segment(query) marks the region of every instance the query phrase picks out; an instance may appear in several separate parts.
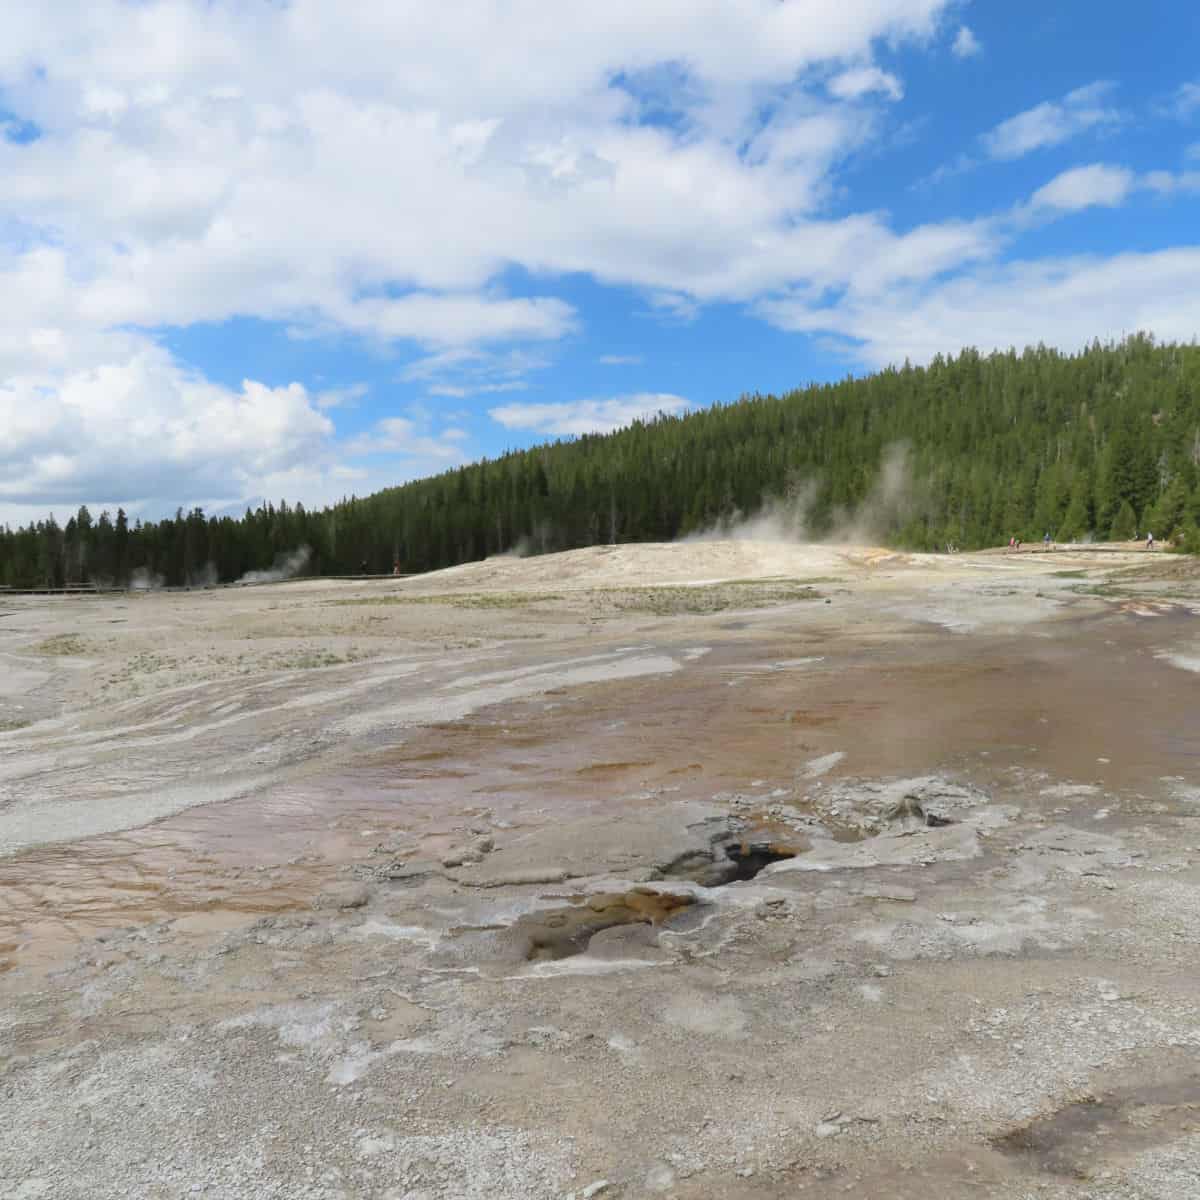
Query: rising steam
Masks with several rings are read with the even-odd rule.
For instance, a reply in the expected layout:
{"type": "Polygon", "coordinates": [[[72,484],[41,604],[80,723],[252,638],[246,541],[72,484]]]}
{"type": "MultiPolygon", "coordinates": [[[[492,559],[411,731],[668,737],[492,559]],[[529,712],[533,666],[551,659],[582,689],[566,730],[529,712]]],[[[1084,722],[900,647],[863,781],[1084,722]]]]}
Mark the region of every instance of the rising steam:
{"type": "Polygon", "coordinates": [[[148,591],[157,590],[163,587],[165,582],[164,577],[160,574],[154,573],[145,567],[140,567],[132,571],[129,582],[129,589],[136,591],[148,591]]]}
{"type": "Polygon", "coordinates": [[[908,444],[898,443],[884,449],[879,472],[864,500],[851,508],[835,507],[831,511],[819,512],[820,480],[813,478],[792,480],[784,497],[768,496],[757,511],[748,515],[736,510],[706,530],[689,535],[684,541],[732,540],[737,541],[829,542],[857,544],[880,544],[898,532],[917,510],[908,444]]]}
{"type": "Polygon", "coordinates": [[[903,527],[913,515],[917,503],[911,468],[909,446],[903,442],[886,447],[882,455],[879,473],[865,499],[852,510],[835,511],[831,540],[854,544],[876,544],[886,541],[903,527]]]}
{"type": "Polygon", "coordinates": [[[238,580],[238,584],[257,584],[278,582],[292,578],[304,569],[311,556],[311,549],[306,545],[288,553],[277,555],[273,566],[270,570],[253,571],[247,572],[238,580]]]}
{"type": "Polygon", "coordinates": [[[810,515],[818,490],[817,483],[811,479],[793,483],[784,497],[768,497],[758,511],[749,516],[736,509],[731,513],[719,519],[715,525],[701,532],[688,535],[683,541],[785,541],[804,542],[813,540],[810,525],[810,515]]]}
{"type": "Polygon", "coordinates": [[[214,563],[208,561],[204,566],[189,573],[188,578],[188,586],[194,588],[212,588],[217,586],[219,582],[219,577],[217,569],[214,563]]]}

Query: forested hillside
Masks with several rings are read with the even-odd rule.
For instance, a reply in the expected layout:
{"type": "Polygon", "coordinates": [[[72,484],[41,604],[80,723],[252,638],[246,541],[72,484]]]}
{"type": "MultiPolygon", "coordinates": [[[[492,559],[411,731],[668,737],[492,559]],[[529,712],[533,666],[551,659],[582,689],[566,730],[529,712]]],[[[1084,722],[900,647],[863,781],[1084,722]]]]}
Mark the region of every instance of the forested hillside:
{"type": "Polygon", "coordinates": [[[398,559],[405,571],[423,571],[518,548],[542,553],[599,542],[666,540],[711,527],[736,512],[751,513],[772,497],[803,496],[809,533],[824,536],[874,492],[889,447],[907,447],[907,503],[875,514],[877,536],[909,548],[976,547],[1051,534],[1059,540],[1123,538],[1147,528],[1197,550],[1200,541],[1200,345],[1163,345],[1141,336],[1069,356],[1046,348],[984,356],[970,350],[920,369],[909,366],[775,396],[753,396],[681,417],[665,417],[604,436],[589,436],[519,452],[312,512],[285,503],[265,506],[238,519],[208,517],[199,509],[154,523],[128,523],[124,513],[92,515],[84,508],[62,528],[50,520],[24,529],[0,531],[0,583],[19,586],[156,577],[169,584],[235,580],[304,545],[312,549],[303,570],[318,573],[384,572],[398,559]]]}

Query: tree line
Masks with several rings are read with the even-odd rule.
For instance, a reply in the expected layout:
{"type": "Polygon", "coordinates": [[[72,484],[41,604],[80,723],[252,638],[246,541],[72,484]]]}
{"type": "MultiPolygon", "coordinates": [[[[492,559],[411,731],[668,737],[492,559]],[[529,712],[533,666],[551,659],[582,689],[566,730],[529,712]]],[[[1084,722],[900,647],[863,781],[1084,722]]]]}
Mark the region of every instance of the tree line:
{"type": "Polygon", "coordinates": [[[316,574],[430,570],[509,551],[540,553],[610,542],[669,540],[711,528],[774,500],[801,502],[806,534],[829,536],[867,504],[878,540],[909,549],[975,548],[1050,535],[1058,541],[1125,539],[1146,530],[1200,552],[1200,345],[1159,343],[1145,334],[1067,354],[1044,347],[982,355],[975,350],[776,395],[753,395],[681,416],[662,415],[610,434],[583,436],[501,456],[311,512],[299,504],[263,504],[240,518],[207,516],[199,507],[159,521],[130,521],[123,510],[94,516],[83,507],[62,527],[52,519],[0,531],[0,584],[16,586],[143,582],[182,585],[235,581],[247,572],[267,569],[302,545],[310,549],[304,571],[316,574]],[[902,502],[877,503],[890,448],[906,448],[907,480],[902,502]]]}

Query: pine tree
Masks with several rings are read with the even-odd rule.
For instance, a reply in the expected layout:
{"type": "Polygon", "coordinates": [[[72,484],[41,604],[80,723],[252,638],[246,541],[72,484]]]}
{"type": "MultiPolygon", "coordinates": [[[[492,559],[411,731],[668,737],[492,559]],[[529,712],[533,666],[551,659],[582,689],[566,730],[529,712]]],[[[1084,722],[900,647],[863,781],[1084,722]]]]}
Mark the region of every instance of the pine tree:
{"type": "Polygon", "coordinates": [[[1112,541],[1127,541],[1132,539],[1136,532],[1136,516],[1131,503],[1127,500],[1123,500],[1114,519],[1109,536],[1112,541]]]}
{"type": "Polygon", "coordinates": [[[1072,487],[1067,510],[1058,529],[1056,541],[1068,543],[1080,541],[1092,531],[1092,515],[1090,509],[1091,484],[1087,473],[1080,471],[1072,487]]]}

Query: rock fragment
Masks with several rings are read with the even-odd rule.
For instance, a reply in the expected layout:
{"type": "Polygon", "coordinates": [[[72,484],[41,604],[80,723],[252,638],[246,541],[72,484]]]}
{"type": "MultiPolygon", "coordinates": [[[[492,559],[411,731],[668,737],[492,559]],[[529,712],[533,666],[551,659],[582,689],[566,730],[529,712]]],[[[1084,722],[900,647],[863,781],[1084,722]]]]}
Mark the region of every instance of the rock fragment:
{"type": "Polygon", "coordinates": [[[531,868],[500,873],[488,876],[477,876],[471,875],[459,876],[456,881],[470,886],[483,888],[560,883],[571,877],[569,872],[564,868],[531,868]]]}
{"type": "Polygon", "coordinates": [[[917,895],[915,890],[903,885],[869,882],[862,885],[859,894],[866,898],[910,903],[915,902],[917,895]]]}
{"type": "Polygon", "coordinates": [[[363,883],[346,883],[333,886],[317,895],[312,902],[312,908],[346,910],[360,908],[366,905],[370,900],[371,892],[363,883]]]}
{"type": "Polygon", "coordinates": [[[397,861],[378,869],[379,878],[394,881],[409,881],[425,877],[439,870],[439,865],[431,860],[414,860],[408,863],[397,861]]]}
{"type": "Polygon", "coordinates": [[[491,852],[494,848],[494,839],[490,836],[483,836],[475,839],[466,845],[454,848],[448,852],[441,860],[443,866],[448,868],[466,865],[473,865],[482,861],[485,855],[491,852]]]}

